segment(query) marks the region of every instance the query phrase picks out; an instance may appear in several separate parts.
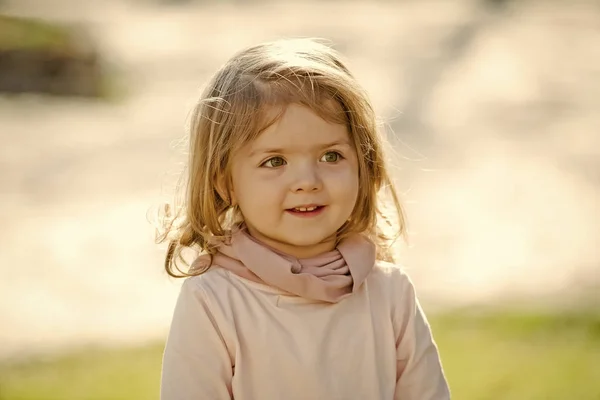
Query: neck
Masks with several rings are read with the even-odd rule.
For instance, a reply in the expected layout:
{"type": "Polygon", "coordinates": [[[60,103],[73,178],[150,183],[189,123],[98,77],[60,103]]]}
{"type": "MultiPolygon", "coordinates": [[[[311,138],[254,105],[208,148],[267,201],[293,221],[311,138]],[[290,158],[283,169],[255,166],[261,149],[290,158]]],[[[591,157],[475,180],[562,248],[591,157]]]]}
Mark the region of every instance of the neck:
{"type": "Polygon", "coordinates": [[[318,256],[333,250],[336,248],[336,234],[334,234],[322,241],[318,243],[307,245],[295,245],[280,241],[275,238],[266,237],[252,227],[247,226],[248,232],[253,238],[271,248],[274,250],[299,259],[304,259],[318,256]]]}

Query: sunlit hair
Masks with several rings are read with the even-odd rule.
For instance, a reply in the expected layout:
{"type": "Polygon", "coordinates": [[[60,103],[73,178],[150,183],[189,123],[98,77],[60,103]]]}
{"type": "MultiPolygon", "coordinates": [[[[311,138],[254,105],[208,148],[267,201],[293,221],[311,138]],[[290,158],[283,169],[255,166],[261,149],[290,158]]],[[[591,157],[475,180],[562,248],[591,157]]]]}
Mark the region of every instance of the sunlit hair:
{"type": "Polygon", "coordinates": [[[185,180],[182,184],[185,189],[185,199],[182,205],[174,207],[166,206],[162,209],[158,242],[169,242],[165,263],[167,274],[176,277],[196,275],[204,271],[181,270],[178,262],[186,263],[181,251],[188,248],[213,255],[219,242],[229,237],[232,226],[243,218],[236,206],[232,206],[228,197],[230,186],[230,166],[233,155],[243,146],[251,142],[282,115],[287,105],[294,103],[306,106],[326,121],[347,125],[351,142],[357,150],[359,169],[359,192],[354,209],[349,219],[338,231],[337,241],[357,231],[366,235],[378,245],[378,259],[393,261],[389,244],[392,237],[383,233],[385,227],[394,226],[394,237],[402,236],[405,229],[403,212],[385,161],[383,136],[378,130],[375,114],[366,94],[340,59],[339,55],[328,46],[312,39],[288,39],[254,46],[239,52],[217,71],[204,91],[192,114],[189,136],[189,158],[185,180]],[[391,205],[394,216],[384,215],[384,202],[391,205]],[[273,117],[273,109],[280,111],[273,117]]]}

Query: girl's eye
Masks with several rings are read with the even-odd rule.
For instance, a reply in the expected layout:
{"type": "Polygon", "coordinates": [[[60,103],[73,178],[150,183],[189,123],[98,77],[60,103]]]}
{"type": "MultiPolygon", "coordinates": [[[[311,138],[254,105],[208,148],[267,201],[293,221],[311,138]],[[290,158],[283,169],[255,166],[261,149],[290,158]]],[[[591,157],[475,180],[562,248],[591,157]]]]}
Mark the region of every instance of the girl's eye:
{"type": "Polygon", "coordinates": [[[273,157],[264,162],[261,166],[262,166],[270,168],[274,168],[279,167],[286,164],[285,160],[281,157],[273,157]]]}
{"type": "Polygon", "coordinates": [[[323,161],[329,163],[334,163],[340,160],[343,157],[337,152],[332,151],[325,153],[321,159],[321,161],[323,161]]]}

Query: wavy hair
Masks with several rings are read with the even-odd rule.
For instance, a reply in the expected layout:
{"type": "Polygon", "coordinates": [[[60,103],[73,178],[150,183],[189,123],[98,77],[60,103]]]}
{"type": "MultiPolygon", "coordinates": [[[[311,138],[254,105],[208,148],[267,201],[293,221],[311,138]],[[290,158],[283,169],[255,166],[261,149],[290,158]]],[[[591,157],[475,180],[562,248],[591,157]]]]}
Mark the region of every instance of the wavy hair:
{"type": "Polygon", "coordinates": [[[190,248],[213,255],[219,242],[230,237],[232,225],[241,219],[240,210],[230,204],[228,196],[230,185],[230,161],[237,150],[252,141],[283,114],[286,106],[293,103],[305,106],[329,122],[345,124],[358,156],[359,192],[355,206],[349,220],[338,230],[337,241],[352,233],[363,233],[376,243],[379,259],[393,261],[390,245],[392,237],[384,233],[385,228],[395,227],[395,239],[405,233],[404,213],[386,163],[383,134],[379,131],[373,108],[366,94],[342,61],[338,53],[317,39],[288,39],[255,45],[236,54],[218,70],[209,82],[193,111],[189,131],[189,157],[185,179],[179,183],[185,191],[183,204],[173,207],[167,204],[162,207],[157,242],[169,242],[165,263],[165,271],[174,278],[197,275],[205,271],[181,270],[179,261],[187,265],[181,251],[190,248]],[[395,210],[391,218],[384,210],[386,202],[395,210]],[[268,111],[274,108],[281,111],[274,119],[268,111]]]}

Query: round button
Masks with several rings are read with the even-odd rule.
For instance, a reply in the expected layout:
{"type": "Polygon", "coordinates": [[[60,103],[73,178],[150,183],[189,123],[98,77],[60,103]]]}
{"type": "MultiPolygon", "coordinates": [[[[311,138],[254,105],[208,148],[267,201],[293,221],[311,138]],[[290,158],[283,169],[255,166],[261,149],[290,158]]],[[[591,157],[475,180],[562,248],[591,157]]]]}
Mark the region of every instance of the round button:
{"type": "Polygon", "coordinates": [[[291,268],[291,272],[295,274],[297,274],[301,272],[302,268],[301,264],[296,260],[295,259],[292,263],[291,268]]]}

